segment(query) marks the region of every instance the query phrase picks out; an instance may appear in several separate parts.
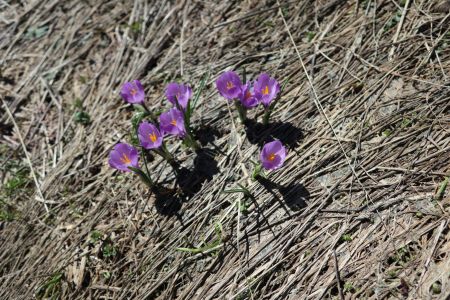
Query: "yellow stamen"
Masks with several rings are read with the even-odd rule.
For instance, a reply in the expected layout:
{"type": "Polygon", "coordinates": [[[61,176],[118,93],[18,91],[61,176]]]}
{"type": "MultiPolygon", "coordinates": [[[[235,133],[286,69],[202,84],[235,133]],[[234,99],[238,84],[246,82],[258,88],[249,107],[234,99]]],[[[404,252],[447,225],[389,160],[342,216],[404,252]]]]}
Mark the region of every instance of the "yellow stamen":
{"type": "Polygon", "coordinates": [[[137,94],[137,90],[135,89],[131,89],[130,94],[133,96],[137,94]]]}
{"type": "Polygon", "coordinates": [[[171,124],[175,126],[177,125],[177,121],[175,119],[171,121],[171,124]]]}
{"type": "Polygon", "coordinates": [[[270,161],[273,161],[275,158],[275,154],[274,153],[270,153],[268,157],[269,162],[270,161]]]}
{"type": "Polygon", "coordinates": [[[234,87],[233,83],[229,81],[226,83],[227,90],[228,89],[230,89],[234,87]]]}
{"type": "Polygon", "coordinates": [[[157,139],[157,137],[155,133],[151,133],[149,136],[151,141],[154,143],[157,139]]]}
{"type": "Polygon", "coordinates": [[[247,91],[246,96],[245,94],[245,99],[249,99],[252,95],[250,91],[247,91]]]}
{"type": "Polygon", "coordinates": [[[265,87],[262,92],[263,95],[268,95],[269,94],[269,90],[268,86],[265,86],[265,87]]]}
{"type": "Polygon", "coordinates": [[[130,158],[125,154],[123,154],[121,159],[120,160],[125,164],[130,164],[131,162],[130,158]]]}

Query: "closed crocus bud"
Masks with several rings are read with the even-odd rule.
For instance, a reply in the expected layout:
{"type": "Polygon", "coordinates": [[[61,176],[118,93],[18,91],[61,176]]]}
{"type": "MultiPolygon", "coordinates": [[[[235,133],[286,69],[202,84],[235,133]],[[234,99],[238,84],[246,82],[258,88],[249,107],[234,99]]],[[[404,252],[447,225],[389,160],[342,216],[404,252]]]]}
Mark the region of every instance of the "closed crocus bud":
{"type": "Polygon", "coordinates": [[[138,137],[141,145],[146,149],[155,149],[161,147],[163,140],[163,138],[160,132],[156,126],[148,122],[143,122],[139,124],[138,133],[138,137]]]}
{"type": "Polygon", "coordinates": [[[276,80],[265,73],[261,73],[258,77],[254,85],[254,89],[255,97],[267,108],[276,97],[280,91],[280,86],[276,80]]]}
{"type": "Polygon", "coordinates": [[[113,149],[110,153],[109,160],[109,165],[113,168],[125,172],[130,172],[129,167],[139,168],[138,162],[139,156],[137,149],[130,145],[125,143],[117,143],[113,149]]]}
{"type": "Polygon", "coordinates": [[[262,150],[260,154],[260,159],[263,167],[267,170],[274,170],[280,168],[283,164],[285,160],[286,156],[286,150],[280,141],[276,140],[264,145],[262,150]]]}
{"type": "Polygon", "coordinates": [[[186,85],[182,84],[174,83],[169,83],[166,88],[165,94],[168,100],[175,106],[179,105],[184,111],[187,108],[189,100],[192,95],[192,91],[190,87],[186,85]]]}
{"type": "Polygon", "coordinates": [[[240,93],[241,93],[242,85],[241,79],[239,77],[235,72],[231,71],[228,71],[224,73],[216,80],[216,86],[220,94],[224,97],[229,100],[232,100],[238,98],[240,93]]]}
{"type": "Polygon", "coordinates": [[[142,85],[139,80],[133,80],[135,81],[123,83],[124,84],[121,89],[121,97],[127,102],[133,104],[143,104],[144,102],[145,94],[144,89],[142,85]]]}
{"type": "Polygon", "coordinates": [[[175,107],[166,112],[161,114],[159,119],[160,121],[160,127],[162,134],[166,135],[168,134],[177,136],[182,138],[186,135],[186,131],[184,121],[183,113],[175,107]]]}

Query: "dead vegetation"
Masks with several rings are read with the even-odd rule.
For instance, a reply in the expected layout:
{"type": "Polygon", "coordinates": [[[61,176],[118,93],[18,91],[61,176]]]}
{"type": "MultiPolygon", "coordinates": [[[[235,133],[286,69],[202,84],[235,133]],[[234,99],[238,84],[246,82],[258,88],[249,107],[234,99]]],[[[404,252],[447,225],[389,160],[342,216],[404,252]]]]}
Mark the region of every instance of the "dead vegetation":
{"type": "MultiPolygon", "coordinates": [[[[446,187],[450,164],[449,1],[408,0],[224,1],[67,1],[0,1],[0,97],[2,102],[0,119],[2,187],[0,203],[0,299],[353,299],[445,299],[450,293],[450,239],[449,222],[450,199],[446,187]],[[179,79],[191,83],[195,89],[206,75],[209,79],[192,122],[205,149],[200,153],[188,152],[177,141],[170,145],[187,171],[191,193],[183,198],[155,199],[136,177],[115,173],[106,165],[108,151],[118,140],[127,140],[133,109],[121,102],[117,88],[126,80],[138,78],[146,85],[150,108],[168,107],[163,97],[163,86],[170,80],[179,79]],[[265,70],[288,84],[273,114],[273,126],[264,129],[255,121],[243,126],[231,121],[226,103],[215,91],[212,81],[226,68],[247,72],[248,79],[265,70]],[[251,159],[256,159],[260,143],[274,137],[290,146],[286,166],[261,183],[250,181],[251,159]],[[239,186],[246,186],[252,194],[222,192],[239,186]]],[[[148,165],[163,184],[174,187],[175,181],[165,164],[157,158],[148,165]]],[[[250,116],[261,119],[260,111],[250,116]]]]}

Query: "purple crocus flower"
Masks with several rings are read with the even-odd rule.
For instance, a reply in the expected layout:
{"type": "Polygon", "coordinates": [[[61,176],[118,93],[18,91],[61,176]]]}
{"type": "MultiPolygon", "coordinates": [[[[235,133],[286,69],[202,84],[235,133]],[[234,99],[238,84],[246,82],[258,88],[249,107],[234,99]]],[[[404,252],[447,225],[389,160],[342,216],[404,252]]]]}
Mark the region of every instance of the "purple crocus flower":
{"type": "Polygon", "coordinates": [[[135,80],[133,81],[124,83],[121,89],[121,93],[120,93],[123,99],[127,102],[133,104],[141,104],[144,102],[145,94],[144,89],[142,85],[139,80],[135,80]]]}
{"type": "Polygon", "coordinates": [[[186,85],[182,84],[174,83],[169,83],[166,88],[166,90],[165,94],[169,101],[170,101],[175,107],[177,103],[185,110],[188,105],[189,100],[192,95],[192,91],[190,87],[186,85]]]}
{"type": "Polygon", "coordinates": [[[183,114],[181,111],[176,108],[173,108],[166,112],[161,114],[159,119],[161,132],[165,135],[169,134],[178,136],[179,137],[184,137],[186,133],[183,114]]]}
{"type": "Polygon", "coordinates": [[[161,134],[157,127],[154,125],[148,122],[144,121],[145,122],[140,123],[138,130],[138,137],[141,145],[146,149],[152,149],[159,148],[162,144],[163,139],[161,134]]]}
{"type": "Polygon", "coordinates": [[[126,172],[130,172],[129,167],[139,168],[138,161],[139,155],[137,149],[130,145],[125,143],[117,143],[113,149],[110,153],[109,160],[109,165],[113,168],[122,171],[126,172]]]}
{"type": "Polygon", "coordinates": [[[242,83],[240,78],[239,77],[235,72],[231,71],[228,71],[224,73],[216,80],[216,86],[220,94],[224,97],[229,100],[232,100],[238,98],[238,97],[241,92],[242,83]]]}
{"type": "Polygon", "coordinates": [[[264,168],[267,170],[274,170],[279,168],[283,165],[286,155],[286,150],[280,141],[276,140],[264,145],[260,155],[260,159],[264,168]]]}
{"type": "Polygon", "coordinates": [[[241,91],[239,95],[239,99],[242,104],[245,108],[251,108],[256,107],[259,103],[258,99],[255,96],[251,87],[249,83],[246,84],[241,87],[241,91]]]}
{"type": "Polygon", "coordinates": [[[268,107],[270,104],[276,97],[280,90],[280,87],[277,81],[273,78],[271,78],[267,73],[261,73],[258,77],[254,85],[254,90],[256,98],[261,102],[262,102],[265,107],[268,107]]]}

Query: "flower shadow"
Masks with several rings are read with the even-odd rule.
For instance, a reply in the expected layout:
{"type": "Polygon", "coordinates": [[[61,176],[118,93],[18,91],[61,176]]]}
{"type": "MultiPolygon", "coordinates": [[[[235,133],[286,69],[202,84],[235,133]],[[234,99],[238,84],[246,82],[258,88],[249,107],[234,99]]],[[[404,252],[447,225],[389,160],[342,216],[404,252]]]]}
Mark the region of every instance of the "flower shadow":
{"type": "Polygon", "coordinates": [[[153,191],[155,196],[155,207],[158,213],[165,216],[175,216],[181,221],[180,211],[184,202],[188,201],[193,195],[201,190],[203,183],[212,179],[219,171],[218,165],[215,159],[217,151],[206,148],[204,148],[196,151],[196,156],[193,162],[193,168],[191,169],[177,165],[173,166],[175,170],[176,182],[179,188],[172,189],[160,186],[155,190],[153,191]]]}
{"type": "Polygon", "coordinates": [[[154,204],[157,212],[162,215],[167,216],[175,216],[179,217],[179,212],[182,206],[182,196],[178,195],[177,191],[172,189],[164,188],[159,187],[157,191],[155,191],[155,202],[154,204]]]}
{"type": "Polygon", "coordinates": [[[261,146],[265,143],[273,139],[277,139],[290,148],[293,148],[297,146],[303,138],[303,133],[301,129],[289,122],[272,122],[266,125],[259,123],[252,119],[247,119],[245,123],[245,129],[247,137],[250,143],[257,144],[261,146]]]}
{"type": "Polygon", "coordinates": [[[183,167],[178,170],[176,178],[177,183],[182,192],[185,197],[190,197],[199,192],[204,182],[212,180],[213,176],[219,172],[218,164],[215,158],[217,151],[207,148],[203,148],[196,151],[196,156],[193,163],[193,167],[194,168],[190,169],[183,167]]]}
{"type": "Polygon", "coordinates": [[[310,198],[310,194],[308,190],[301,184],[297,183],[293,183],[286,186],[283,186],[275,183],[266,178],[258,177],[257,180],[263,187],[273,195],[276,199],[280,200],[278,196],[275,192],[276,189],[281,194],[284,204],[291,210],[295,212],[303,209],[307,206],[307,202],[310,198]]]}
{"type": "Polygon", "coordinates": [[[211,144],[215,141],[217,137],[219,137],[224,134],[223,133],[222,131],[214,127],[207,125],[201,125],[200,128],[199,128],[194,131],[194,135],[197,141],[198,140],[202,146],[206,146],[208,143],[212,143],[211,144]]]}

